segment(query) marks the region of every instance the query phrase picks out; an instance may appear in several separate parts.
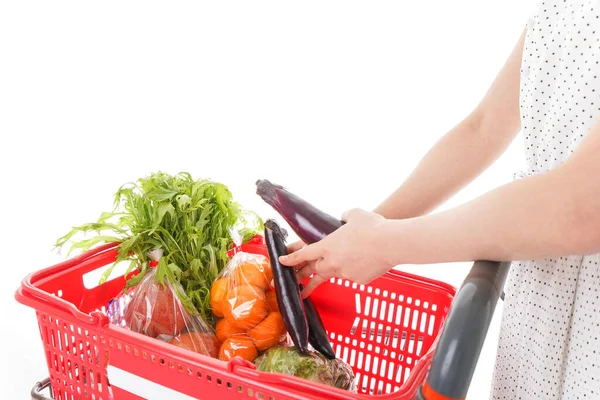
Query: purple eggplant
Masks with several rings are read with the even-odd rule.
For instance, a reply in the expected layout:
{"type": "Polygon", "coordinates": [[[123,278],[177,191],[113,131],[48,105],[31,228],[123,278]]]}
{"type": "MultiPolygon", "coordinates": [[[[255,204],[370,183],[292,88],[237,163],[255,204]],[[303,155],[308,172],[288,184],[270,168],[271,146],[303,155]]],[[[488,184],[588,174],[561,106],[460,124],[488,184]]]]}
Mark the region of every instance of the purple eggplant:
{"type": "MultiPolygon", "coordinates": [[[[321,317],[311,299],[308,297],[304,299],[304,306],[309,328],[309,342],[313,348],[330,360],[336,359],[336,355],[332,347],[323,324],[321,317]]],[[[302,291],[304,287],[300,282],[299,286],[302,291]]]]}
{"type": "Polygon", "coordinates": [[[272,269],[277,301],[286,328],[294,344],[299,351],[304,354],[308,354],[309,332],[309,326],[307,320],[299,286],[294,269],[280,264],[278,257],[289,254],[285,243],[286,233],[274,220],[267,220],[264,224],[265,239],[272,269]]]}
{"type": "Polygon", "coordinates": [[[257,189],[257,193],[263,200],[277,211],[286,221],[303,242],[309,244],[317,242],[333,232],[344,224],[343,222],[320,210],[311,204],[285,189],[284,187],[274,184],[267,180],[260,180],[256,182],[257,189]]]}

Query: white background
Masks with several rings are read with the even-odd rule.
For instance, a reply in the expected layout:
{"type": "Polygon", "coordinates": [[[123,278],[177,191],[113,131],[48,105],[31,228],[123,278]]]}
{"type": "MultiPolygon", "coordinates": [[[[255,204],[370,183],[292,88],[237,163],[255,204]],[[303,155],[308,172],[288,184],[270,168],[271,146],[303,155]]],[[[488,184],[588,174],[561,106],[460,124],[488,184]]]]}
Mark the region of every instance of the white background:
{"type": "MultiPolygon", "coordinates": [[[[460,0],[451,1],[304,2],[73,2],[55,1],[4,1],[0,6],[0,157],[2,176],[0,191],[3,254],[0,299],[3,332],[0,347],[0,392],[3,399],[26,399],[32,385],[47,374],[34,311],[15,302],[13,295],[24,275],[65,259],[52,250],[54,242],[74,225],[95,220],[102,211],[111,209],[113,192],[121,185],[157,170],[173,173],[184,171],[226,183],[243,206],[260,212],[263,217],[275,216],[254,193],[256,179],[266,178],[283,185],[332,214],[339,215],[349,207],[373,208],[401,183],[432,144],[476,105],[517,41],[532,4],[518,0],[490,1],[460,0]]],[[[509,180],[521,159],[520,137],[505,156],[487,172],[443,207],[453,206],[509,180]]],[[[469,399],[488,398],[501,312],[498,308],[469,393],[469,399]]],[[[399,268],[459,286],[470,264],[403,266],[399,268]]]]}

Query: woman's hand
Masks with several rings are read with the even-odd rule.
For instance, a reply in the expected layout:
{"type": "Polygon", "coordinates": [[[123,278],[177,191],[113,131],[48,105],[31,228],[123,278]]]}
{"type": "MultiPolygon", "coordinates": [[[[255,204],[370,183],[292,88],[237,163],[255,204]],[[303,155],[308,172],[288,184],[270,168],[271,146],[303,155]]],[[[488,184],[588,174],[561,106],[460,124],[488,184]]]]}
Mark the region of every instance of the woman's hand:
{"type": "Polygon", "coordinates": [[[280,262],[286,266],[295,267],[299,282],[315,274],[306,286],[302,293],[303,297],[307,297],[317,286],[333,277],[348,279],[359,284],[367,284],[394,266],[385,261],[382,256],[378,235],[380,228],[387,222],[382,216],[362,210],[355,209],[345,213],[342,219],[347,223],[317,243],[302,247],[303,242],[291,244],[289,250],[300,249],[280,258],[280,262]]]}
{"type": "MultiPolygon", "coordinates": [[[[292,243],[287,246],[288,254],[294,253],[300,250],[307,245],[306,244],[305,242],[301,240],[296,240],[298,241],[292,243]]],[[[305,267],[309,264],[313,264],[316,262],[312,261],[307,261],[295,266],[295,271],[299,271],[305,267]]],[[[309,267],[312,268],[314,267],[309,267]]]]}

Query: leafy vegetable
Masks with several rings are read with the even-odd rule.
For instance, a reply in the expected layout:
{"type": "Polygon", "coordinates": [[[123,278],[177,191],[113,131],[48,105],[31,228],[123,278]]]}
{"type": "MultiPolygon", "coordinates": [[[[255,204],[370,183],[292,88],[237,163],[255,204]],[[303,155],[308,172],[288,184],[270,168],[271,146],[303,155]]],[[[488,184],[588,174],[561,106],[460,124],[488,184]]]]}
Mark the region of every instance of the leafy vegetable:
{"type": "Polygon", "coordinates": [[[148,271],[149,252],[162,248],[163,254],[158,263],[155,281],[161,284],[166,279],[182,283],[185,293],[177,293],[182,302],[191,313],[195,307],[205,321],[212,321],[209,294],[211,285],[227,262],[227,252],[232,246],[231,231],[238,230],[244,242],[263,230],[262,220],[255,214],[244,210],[233,200],[231,192],[225,185],[205,179],[196,180],[188,173],[183,172],[174,176],[158,171],[133,183],[123,185],[116,193],[114,199],[114,209],[110,212],[103,212],[96,222],[84,224],[76,227],[57,241],[56,247],[61,248],[71,241],[70,253],[76,250],[85,251],[101,243],[120,242],[118,259],[103,275],[101,282],[105,281],[111,274],[115,264],[125,260],[131,260],[129,271],[136,269],[140,272],[126,283],[129,288],[140,282],[148,271]],[[94,236],[74,241],[75,236],[82,233],[94,236]]]}
{"type": "Polygon", "coordinates": [[[355,390],[353,369],[349,365],[340,359],[329,360],[319,353],[314,351],[309,351],[307,355],[301,354],[295,346],[285,346],[281,345],[270,348],[262,355],[255,359],[254,363],[259,371],[281,373],[305,379],[346,390],[353,391],[355,390]]]}

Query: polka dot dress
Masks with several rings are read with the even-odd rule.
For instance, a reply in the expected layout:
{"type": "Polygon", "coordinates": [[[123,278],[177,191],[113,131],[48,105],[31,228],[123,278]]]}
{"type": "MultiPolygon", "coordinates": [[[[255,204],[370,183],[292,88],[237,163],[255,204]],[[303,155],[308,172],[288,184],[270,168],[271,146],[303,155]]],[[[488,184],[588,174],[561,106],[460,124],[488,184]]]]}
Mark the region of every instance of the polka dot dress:
{"type": "MultiPolygon", "coordinates": [[[[507,282],[502,323],[491,398],[496,400],[505,399],[600,399],[600,255],[563,257],[554,259],[514,262],[507,282]]],[[[527,24],[528,31],[522,61],[520,103],[523,135],[525,139],[527,169],[517,174],[517,178],[543,173],[561,164],[573,153],[600,114],[600,0],[549,0],[540,2],[527,24]]]]}

